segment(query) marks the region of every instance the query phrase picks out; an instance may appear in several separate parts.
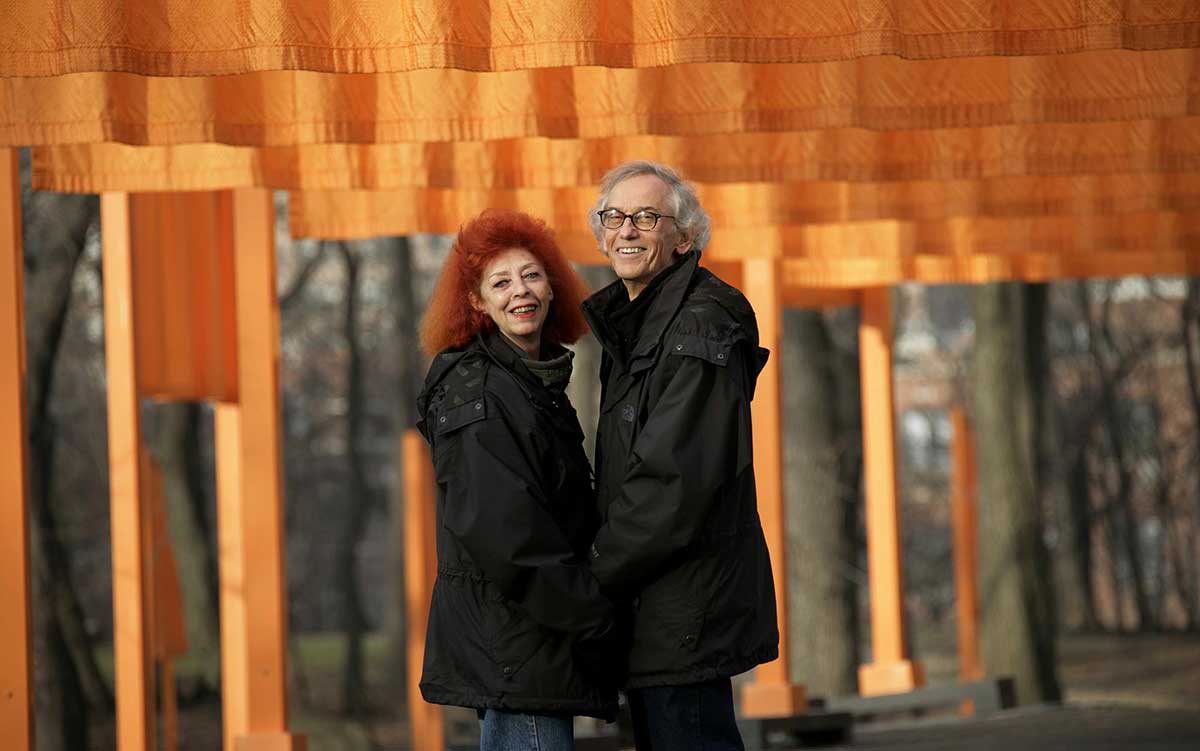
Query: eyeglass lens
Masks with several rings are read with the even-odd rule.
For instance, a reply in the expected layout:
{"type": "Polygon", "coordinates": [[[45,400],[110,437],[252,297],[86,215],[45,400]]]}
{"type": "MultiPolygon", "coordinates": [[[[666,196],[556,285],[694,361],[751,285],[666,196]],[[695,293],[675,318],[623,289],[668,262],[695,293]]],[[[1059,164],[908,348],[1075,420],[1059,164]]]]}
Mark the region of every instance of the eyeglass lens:
{"type": "Polygon", "coordinates": [[[602,224],[609,229],[616,229],[623,225],[626,218],[630,218],[637,229],[645,231],[653,229],[656,225],[659,217],[655,214],[644,210],[628,215],[615,209],[610,209],[601,213],[602,224]]]}

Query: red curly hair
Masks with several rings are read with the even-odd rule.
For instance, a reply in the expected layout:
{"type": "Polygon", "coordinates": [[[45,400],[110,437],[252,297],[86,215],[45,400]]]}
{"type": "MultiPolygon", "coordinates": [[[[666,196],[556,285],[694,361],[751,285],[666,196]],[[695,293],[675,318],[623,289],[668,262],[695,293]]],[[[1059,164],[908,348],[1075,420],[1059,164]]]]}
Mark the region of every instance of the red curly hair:
{"type": "Polygon", "coordinates": [[[451,347],[461,347],[481,331],[495,330],[496,324],[486,313],[475,310],[470,301],[470,293],[479,294],[484,268],[499,254],[514,248],[521,248],[533,254],[543,266],[554,295],[542,332],[542,343],[571,344],[589,330],[579,306],[589,293],[587,286],[572,268],[557,245],[552,231],[544,222],[521,212],[502,209],[488,209],[461,227],[437,281],[421,326],[420,338],[423,349],[432,355],[451,347]]]}

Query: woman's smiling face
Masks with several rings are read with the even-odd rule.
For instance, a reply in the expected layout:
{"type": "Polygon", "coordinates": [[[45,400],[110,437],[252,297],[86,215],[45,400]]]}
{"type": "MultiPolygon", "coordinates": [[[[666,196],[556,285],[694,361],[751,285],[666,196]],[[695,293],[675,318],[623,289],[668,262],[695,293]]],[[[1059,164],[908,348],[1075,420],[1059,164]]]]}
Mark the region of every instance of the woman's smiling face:
{"type": "Polygon", "coordinates": [[[496,255],[484,269],[477,298],[470,300],[475,309],[488,315],[496,324],[502,334],[533,358],[539,355],[542,329],[548,315],[553,294],[545,269],[535,255],[522,248],[513,248],[496,255]]]}

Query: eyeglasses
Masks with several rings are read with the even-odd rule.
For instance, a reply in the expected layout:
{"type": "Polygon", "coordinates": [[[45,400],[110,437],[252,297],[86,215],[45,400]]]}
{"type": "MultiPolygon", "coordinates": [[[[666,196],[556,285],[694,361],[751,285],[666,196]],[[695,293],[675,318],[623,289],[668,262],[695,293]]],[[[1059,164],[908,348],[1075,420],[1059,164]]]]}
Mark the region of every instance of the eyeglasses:
{"type": "Polygon", "coordinates": [[[608,229],[620,229],[627,218],[631,219],[634,227],[643,231],[649,231],[655,228],[659,219],[665,218],[674,220],[674,216],[663,215],[644,209],[631,214],[626,214],[616,208],[611,208],[597,212],[602,226],[608,229]]]}

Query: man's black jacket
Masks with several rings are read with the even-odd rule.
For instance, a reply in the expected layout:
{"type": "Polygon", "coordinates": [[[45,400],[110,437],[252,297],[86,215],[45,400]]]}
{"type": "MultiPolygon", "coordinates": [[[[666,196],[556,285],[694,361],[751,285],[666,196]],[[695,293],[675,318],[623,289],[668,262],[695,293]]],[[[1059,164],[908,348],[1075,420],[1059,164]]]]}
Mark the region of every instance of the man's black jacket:
{"type": "Polygon", "coordinates": [[[617,711],[615,682],[604,688],[595,683],[596,670],[576,656],[578,643],[611,632],[612,609],[584,561],[598,523],[582,431],[565,393],[547,387],[523,365],[518,354],[493,331],[457,351],[444,351],[434,360],[419,400],[420,428],[431,446],[437,481],[436,529],[438,568],[430,609],[420,692],[431,703],[532,712],[564,712],[612,719],[617,711]]]}
{"type": "Polygon", "coordinates": [[[633,605],[633,642],[626,686],[679,685],[734,675],[779,655],[773,582],[767,549],[757,511],[752,448],[750,402],[768,351],[759,347],[755,314],[742,294],[698,265],[699,253],[692,251],[666,270],[631,304],[620,280],[591,296],[583,309],[604,350],[601,367],[602,399],[596,450],[598,503],[604,522],[592,547],[590,566],[608,595],[633,605]],[[640,324],[630,333],[626,305],[641,304],[640,324]]]}

